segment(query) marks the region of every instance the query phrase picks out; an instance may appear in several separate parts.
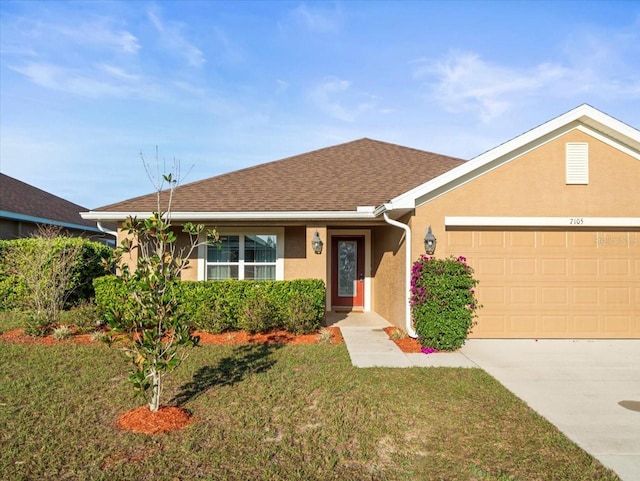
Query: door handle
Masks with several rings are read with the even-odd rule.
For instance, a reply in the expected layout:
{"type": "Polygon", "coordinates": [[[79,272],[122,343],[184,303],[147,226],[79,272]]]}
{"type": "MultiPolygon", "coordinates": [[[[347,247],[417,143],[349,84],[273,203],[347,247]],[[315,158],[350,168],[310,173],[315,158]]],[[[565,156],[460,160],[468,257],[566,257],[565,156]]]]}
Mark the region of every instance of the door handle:
{"type": "Polygon", "coordinates": [[[359,280],[361,283],[364,279],[364,276],[365,275],[361,274],[359,276],[359,280]]]}

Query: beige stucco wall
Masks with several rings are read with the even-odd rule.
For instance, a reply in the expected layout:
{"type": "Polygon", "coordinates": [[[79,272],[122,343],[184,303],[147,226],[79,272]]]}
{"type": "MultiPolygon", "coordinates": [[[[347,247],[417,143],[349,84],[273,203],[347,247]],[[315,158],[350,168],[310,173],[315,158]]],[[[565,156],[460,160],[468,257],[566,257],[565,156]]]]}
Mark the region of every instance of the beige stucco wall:
{"type": "Polygon", "coordinates": [[[634,286],[640,285],[640,246],[635,245],[639,229],[513,228],[445,228],[444,216],[570,217],[640,217],[640,161],[581,131],[574,130],[418,207],[412,223],[414,232],[413,247],[414,257],[424,252],[423,240],[426,229],[430,224],[438,240],[436,256],[462,255],[468,258],[479,280],[478,295],[484,307],[479,313],[477,332],[483,337],[640,337],[640,290],[634,286]],[[565,146],[566,142],[589,142],[589,185],[565,185],[565,146]],[[595,240],[601,238],[627,239],[617,245],[605,246],[595,240]],[[516,314],[521,315],[519,322],[515,321],[516,314]],[[589,266],[590,272],[580,272],[589,266]],[[516,305],[522,300],[522,310],[516,305]],[[591,303],[585,307],[587,297],[591,303]]]}
{"type": "MultiPolygon", "coordinates": [[[[372,309],[398,327],[405,329],[405,301],[406,297],[405,282],[405,264],[406,260],[405,247],[405,238],[403,230],[387,225],[373,228],[372,251],[372,309]]],[[[402,218],[401,222],[406,223],[409,218],[402,218]]]]}
{"type": "Polygon", "coordinates": [[[327,279],[327,230],[326,225],[312,225],[304,227],[287,227],[285,230],[285,244],[284,275],[286,280],[309,278],[315,278],[324,280],[326,285],[327,279]],[[317,254],[312,250],[311,242],[317,230],[318,234],[325,245],[321,254],[317,254]]]}

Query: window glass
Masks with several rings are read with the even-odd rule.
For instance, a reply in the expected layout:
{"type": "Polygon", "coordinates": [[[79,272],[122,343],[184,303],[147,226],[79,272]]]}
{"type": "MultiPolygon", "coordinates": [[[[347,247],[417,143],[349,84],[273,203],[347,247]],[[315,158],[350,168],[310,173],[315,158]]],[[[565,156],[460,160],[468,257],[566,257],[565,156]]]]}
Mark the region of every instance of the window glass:
{"type": "Polygon", "coordinates": [[[276,276],[275,269],[275,265],[245,265],[244,276],[245,279],[260,280],[275,280],[276,276]]]}
{"type": "Polygon", "coordinates": [[[220,247],[209,245],[207,251],[207,262],[238,262],[240,249],[239,244],[239,236],[220,236],[220,247]]]}
{"type": "Polygon", "coordinates": [[[213,280],[238,279],[238,265],[207,265],[207,279],[213,280]]]}
{"type": "Polygon", "coordinates": [[[247,235],[245,238],[244,253],[245,251],[245,262],[276,262],[276,236],[272,235],[247,235]]]}

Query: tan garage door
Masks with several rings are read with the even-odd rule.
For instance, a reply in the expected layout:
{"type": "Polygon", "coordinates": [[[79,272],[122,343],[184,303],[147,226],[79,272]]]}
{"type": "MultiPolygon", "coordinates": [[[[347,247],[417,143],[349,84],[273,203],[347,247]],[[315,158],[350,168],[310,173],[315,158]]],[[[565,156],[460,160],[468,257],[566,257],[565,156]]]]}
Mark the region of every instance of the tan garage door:
{"type": "Polygon", "coordinates": [[[447,232],[449,254],[466,256],[480,282],[477,290],[479,299],[483,305],[472,337],[485,338],[640,338],[640,232],[560,230],[556,228],[531,230],[524,228],[517,230],[472,230],[468,228],[449,228],[447,232]]]}

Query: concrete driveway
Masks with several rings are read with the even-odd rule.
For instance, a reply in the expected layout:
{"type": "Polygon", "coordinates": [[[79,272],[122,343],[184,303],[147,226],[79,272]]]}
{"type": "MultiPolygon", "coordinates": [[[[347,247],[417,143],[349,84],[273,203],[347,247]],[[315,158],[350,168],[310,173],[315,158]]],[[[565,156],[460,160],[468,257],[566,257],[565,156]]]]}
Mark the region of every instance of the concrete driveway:
{"type": "Polygon", "coordinates": [[[573,441],[615,472],[625,481],[640,481],[640,340],[471,340],[460,351],[464,355],[495,378],[532,408],[556,426],[573,441]]]}

